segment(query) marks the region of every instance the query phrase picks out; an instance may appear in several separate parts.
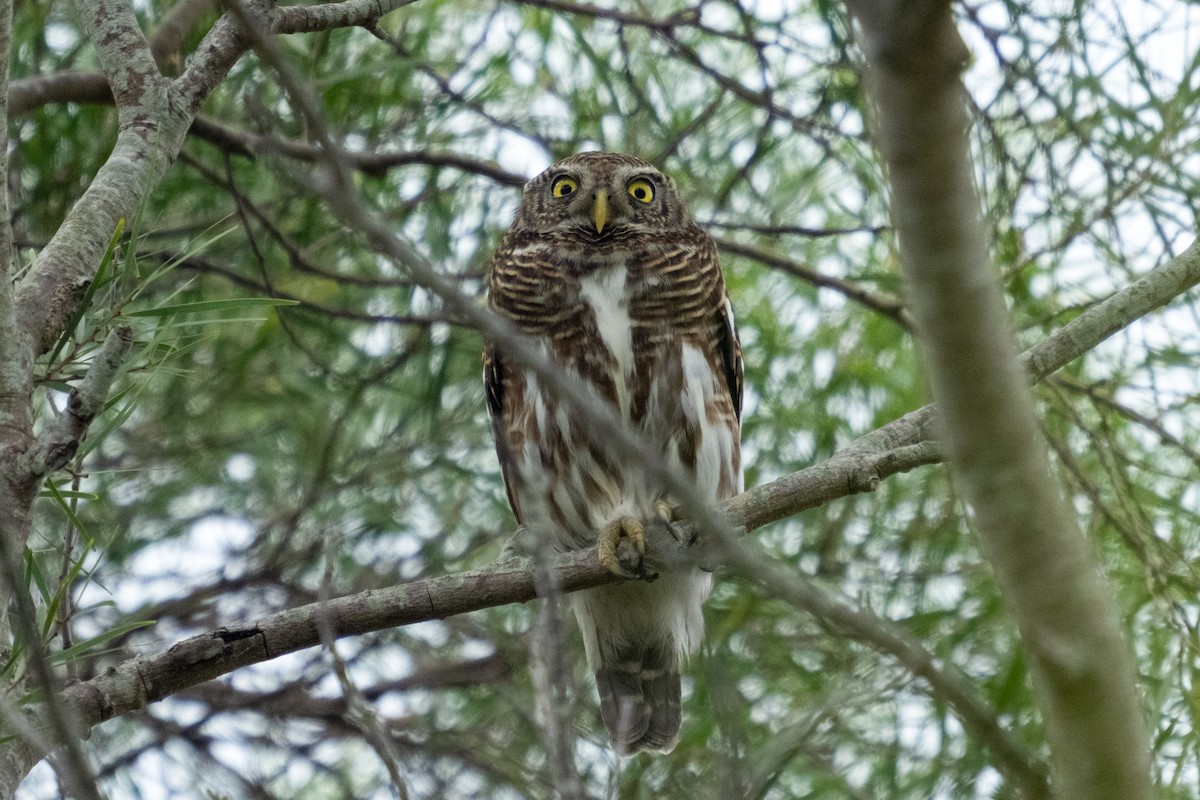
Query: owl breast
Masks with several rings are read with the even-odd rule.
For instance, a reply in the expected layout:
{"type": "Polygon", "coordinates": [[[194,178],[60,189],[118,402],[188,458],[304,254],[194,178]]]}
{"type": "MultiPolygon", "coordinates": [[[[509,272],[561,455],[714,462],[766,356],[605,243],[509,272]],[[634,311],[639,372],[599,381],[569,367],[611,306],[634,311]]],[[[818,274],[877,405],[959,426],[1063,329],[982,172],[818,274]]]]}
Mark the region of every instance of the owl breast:
{"type": "MultiPolygon", "coordinates": [[[[730,497],[741,489],[737,441],[727,422],[733,414],[728,387],[723,384],[710,332],[688,324],[687,316],[661,312],[671,304],[662,296],[670,289],[657,273],[647,276],[644,257],[610,257],[553,288],[546,297],[562,307],[546,310],[541,319],[552,320],[537,336],[549,355],[593,390],[597,402],[604,403],[672,468],[695,478],[697,491],[712,498],[730,497]]],[[[521,443],[513,449],[512,489],[526,527],[543,528],[561,550],[593,545],[598,528],[621,514],[650,519],[657,499],[670,499],[631,458],[609,452],[603,435],[592,431],[530,373],[516,369],[506,390],[522,400],[507,405],[513,412],[506,421],[510,441],[521,443]]]]}

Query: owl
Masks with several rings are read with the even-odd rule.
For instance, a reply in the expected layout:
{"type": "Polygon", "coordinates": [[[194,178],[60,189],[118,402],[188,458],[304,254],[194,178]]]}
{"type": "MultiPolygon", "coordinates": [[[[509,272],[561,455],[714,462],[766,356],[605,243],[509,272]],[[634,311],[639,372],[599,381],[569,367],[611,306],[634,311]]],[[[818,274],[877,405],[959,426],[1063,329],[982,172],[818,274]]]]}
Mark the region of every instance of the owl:
{"type": "MultiPolygon", "coordinates": [[[[669,178],[645,160],[617,153],[588,152],[562,160],[526,184],[516,218],[490,263],[489,306],[534,340],[552,360],[581,381],[671,467],[693,480],[701,494],[715,503],[741,492],[740,435],[742,364],[738,335],[713,241],[690,217],[669,178]]],[[[484,353],[485,392],[507,496],[519,525],[532,535],[547,537],[558,552],[596,545],[600,564],[623,576],[616,552],[622,538],[643,554],[646,526],[672,524],[687,515],[633,460],[612,453],[603,440],[533,374],[506,358],[502,342],[489,342],[484,353]]],[[[661,575],[653,582],[630,580],[570,595],[599,693],[601,716],[617,753],[670,752],[678,741],[681,719],[681,663],[703,636],[702,603],[711,591],[711,575],[695,569],[661,575]]]]}

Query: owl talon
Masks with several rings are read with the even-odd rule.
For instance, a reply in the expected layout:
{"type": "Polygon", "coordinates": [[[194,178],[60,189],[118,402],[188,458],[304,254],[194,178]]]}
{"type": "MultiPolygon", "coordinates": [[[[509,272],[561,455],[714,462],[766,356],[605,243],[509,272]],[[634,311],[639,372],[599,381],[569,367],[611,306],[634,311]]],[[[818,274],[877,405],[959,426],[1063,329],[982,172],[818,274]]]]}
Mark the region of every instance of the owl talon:
{"type": "Polygon", "coordinates": [[[683,521],[683,517],[680,515],[678,507],[671,504],[661,498],[655,502],[654,508],[656,520],[678,544],[690,547],[691,542],[686,540],[680,529],[673,523],[683,521]]]}
{"type": "Polygon", "coordinates": [[[610,572],[623,578],[642,578],[641,558],[645,553],[645,534],[643,525],[636,519],[630,516],[622,516],[607,524],[600,532],[597,543],[599,563],[610,572]],[[638,572],[632,572],[623,567],[618,556],[618,549],[622,538],[628,539],[638,554],[638,572]]]}

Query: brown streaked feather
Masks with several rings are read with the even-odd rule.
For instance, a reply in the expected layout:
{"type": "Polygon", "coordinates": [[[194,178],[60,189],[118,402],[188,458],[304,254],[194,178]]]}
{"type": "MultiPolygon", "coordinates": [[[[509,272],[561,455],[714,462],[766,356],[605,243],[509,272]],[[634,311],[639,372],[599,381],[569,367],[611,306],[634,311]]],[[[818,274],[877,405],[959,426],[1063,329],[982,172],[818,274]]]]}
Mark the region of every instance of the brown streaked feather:
{"type": "Polygon", "coordinates": [[[513,464],[509,438],[504,428],[504,367],[502,358],[491,343],[487,343],[483,354],[484,368],[483,372],[486,401],[493,432],[493,436],[507,496],[518,525],[523,525],[522,513],[514,491],[513,476],[513,464]]]}
{"type": "Polygon", "coordinates": [[[729,308],[727,298],[723,297],[717,312],[720,325],[718,332],[718,346],[728,387],[736,418],[740,423],[742,415],[744,367],[739,334],[735,320],[729,308]]]}

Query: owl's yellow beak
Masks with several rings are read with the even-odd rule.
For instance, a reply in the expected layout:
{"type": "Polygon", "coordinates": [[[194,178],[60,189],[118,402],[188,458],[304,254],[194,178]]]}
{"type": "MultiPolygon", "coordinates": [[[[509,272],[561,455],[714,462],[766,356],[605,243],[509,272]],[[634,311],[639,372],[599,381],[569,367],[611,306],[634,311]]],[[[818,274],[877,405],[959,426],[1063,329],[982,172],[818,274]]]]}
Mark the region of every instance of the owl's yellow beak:
{"type": "Polygon", "coordinates": [[[608,207],[607,192],[604,190],[598,190],[595,196],[592,211],[593,220],[598,234],[602,232],[608,219],[608,207]]]}

